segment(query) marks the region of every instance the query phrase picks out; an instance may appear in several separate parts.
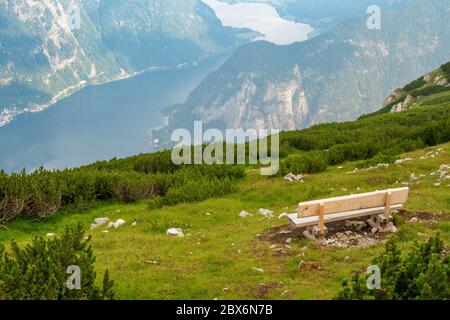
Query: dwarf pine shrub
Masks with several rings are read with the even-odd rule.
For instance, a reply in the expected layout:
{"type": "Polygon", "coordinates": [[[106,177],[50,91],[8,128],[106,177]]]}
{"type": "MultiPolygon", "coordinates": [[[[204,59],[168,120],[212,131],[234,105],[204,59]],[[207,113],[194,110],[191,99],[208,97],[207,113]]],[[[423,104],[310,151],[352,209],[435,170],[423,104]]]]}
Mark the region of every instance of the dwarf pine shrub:
{"type": "Polygon", "coordinates": [[[61,237],[48,239],[41,237],[34,238],[31,244],[21,247],[14,242],[11,243],[11,249],[7,251],[4,245],[0,243],[0,300],[97,300],[114,299],[114,282],[109,279],[109,271],[105,272],[101,285],[97,283],[97,275],[94,269],[95,258],[90,243],[90,238],[85,239],[82,227],[79,225],[75,227],[67,227],[61,237]],[[80,271],[79,287],[73,287],[69,286],[71,273],[66,272],[70,266],[78,266],[80,271]]]}
{"type": "Polygon", "coordinates": [[[397,241],[394,237],[388,241],[385,248],[385,252],[378,257],[374,259],[373,264],[379,266],[381,271],[381,289],[368,289],[367,284],[367,279],[368,275],[357,274],[349,281],[344,282],[343,287],[335,299],[344,300],[415,300],[419,299],[428,300],[445,300],[450,298],[450,258],[445,251],[443,242],[438,235],[422,243],[416,242],[411,250],[408,254],[403,255],[398,246],[397,241]]]}

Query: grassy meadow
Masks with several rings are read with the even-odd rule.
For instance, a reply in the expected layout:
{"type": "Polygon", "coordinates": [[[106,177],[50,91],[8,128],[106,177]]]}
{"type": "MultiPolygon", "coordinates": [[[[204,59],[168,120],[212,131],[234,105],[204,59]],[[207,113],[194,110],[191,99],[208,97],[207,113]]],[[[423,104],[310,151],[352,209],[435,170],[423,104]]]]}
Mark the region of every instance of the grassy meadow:
{"type": "Polygon", "coordinates": [[[450,143],[402,155],[398,158],[410,158],[414,160],[398,165],[393,164],[386,168],[380,168],[349,173],[355,169],[357,162],[347,162],[342,165],[329,167],[325,172],[308,175],[304,183],[283,181],[281,177],[262,177],[256,169],[248,169],[246,177],[235,182],[239,190],[226,196],[194,203],[165,206],[159,209],[150,209],[146,200],[130,204],[123,204],[112,200],[96,203],[92,209],[78,210],[66,208],[45,220],[38,222],[17,218],[9,224],[0,226],[0,242],[7,244],[13,239],[20,244],[28,243],[34,235],[60,234],[66,225],[81,223],[88,234],[92,236],[92,245],[97,258],[95,266],[99,274],[108,268],[115,283],[116,299],[332,299],[337,293],[343,280],[350,278],[355,271],[364,271],[371,263],[372,258],[383,250],[383,243],[364,248],[341,248],[320,246],[301,237],[293,240],[290,244],[269,241],[263,236],[273,229],[289,223],[285,218],[278,219],[278,214],[295,212],[297,202],[405,186],[402,182],[410,182],[411,174],[427,176],[410,185],[410,197],[405,209],[413,213],[427,212],[436,214],[435,224],[420,220],[417,224],[400,217],[396,218],[399,229],[398,235],[405,247],[413,246],[413,241],[440,232],[446,244],[450,243],[450,180],[444,181],[436,185],[438,177],[430,174],[437,171],[442,164],[450,164],[450,143]],[[90,226],[96,217],[107,217],[114,221],[120,218],[128,223],[119,229],[98,228],[90,231],[90,226]],[[255,214],[260,207],[275,211],[275,218],[269,219],[257,214],[244,219],[238,215],[243,210],[255,214]],[[184,238],[174,238],[166,235],[167,228],[183,228],[184,238]],[[434,157],[424,157],[440,148],[445,149],[434,157]]]}

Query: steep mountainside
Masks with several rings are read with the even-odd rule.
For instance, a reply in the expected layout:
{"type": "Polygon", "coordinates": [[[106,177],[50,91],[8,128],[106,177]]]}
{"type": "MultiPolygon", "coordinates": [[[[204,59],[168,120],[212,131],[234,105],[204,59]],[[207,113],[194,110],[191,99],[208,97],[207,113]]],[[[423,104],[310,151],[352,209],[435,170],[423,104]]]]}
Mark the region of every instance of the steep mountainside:
{"type": "Polygon", "coordinates": [[[158,68],[174,68],[195,63],[211,55],[221,53],[247,40],[239,35],[237,31],[223,27],[211,9],[198,0],[136,0],[132,1],[114,0],[0,0],[0,126],[10,121],[15,114],[25,111],[39,111],[55,100],[67,95],[85,85],[105,82],[129,76],[142,71],[158,68]]]}
{"type": "Polygon", "coordinates": [[[208,127],[231,128],[273,128],[288,130],[303,128],[315,123],[355,119],[362,114],[376,110],[382,104],[382,100],[392,89],[410,81],[448,61],[450,50],[450,0],[433,0],[429,1],[411,0],[403,8],[382,11],[382,30],[369,30],[366,25],[368,16],[364,15],[340,25],[331,32],[305,42],[282,47],[263,42],[253,43],[242,48],[218,70],[207,78],[190,96],[184,104],[170,109],[171,120],[168,127],[156,133],[156,137],[163,139],[169,137],[173,129],[183,127],[191,128],[193,120],[203,120],[208,127]]]}
{"type": "Polygon", "coordinates": [[[394,90],[386,99],[382,109],[372,114],[363,116],[364,117],[386,113],[402,112],[421,105],[433,105],[450,102],[450,62],[443,65],[438,69],[431,72],[413,81],[404,87],[394,90]]]}

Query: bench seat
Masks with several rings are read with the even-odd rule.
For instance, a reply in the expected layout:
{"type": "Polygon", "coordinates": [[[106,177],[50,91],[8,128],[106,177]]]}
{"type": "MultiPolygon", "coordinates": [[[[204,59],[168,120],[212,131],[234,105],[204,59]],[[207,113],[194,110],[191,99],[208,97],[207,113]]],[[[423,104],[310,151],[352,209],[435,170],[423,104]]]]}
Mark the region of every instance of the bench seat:
{"type": "MultiPolygon", "coordinates": [[[[332,222],[352,219],[384,213],[386,209],[383,205],[383,207],[379,207],[364,209],[342,212],[330,214],[324,216],[324,222],[327,223],[332,222]]],[[[293,214],[289,214],[288,217],[292,223],[299,227],[304,227],[316,225],[319,223],[319,216],[310,216],[302,218],[298,218],[298,212],[293,214]]],[[[391,205],[391,210],[398,210],[403,208],[403,204],[391,205]]]]}

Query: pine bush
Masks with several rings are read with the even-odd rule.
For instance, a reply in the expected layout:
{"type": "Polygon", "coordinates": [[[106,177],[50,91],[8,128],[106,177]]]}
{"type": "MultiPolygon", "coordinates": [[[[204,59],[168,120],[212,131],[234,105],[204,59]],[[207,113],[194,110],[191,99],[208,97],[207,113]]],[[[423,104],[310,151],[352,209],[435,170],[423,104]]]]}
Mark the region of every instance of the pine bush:
{"type": "Polygon", "coordinates": [[[101,286],[97,285],[97,275],[94,269],[95,258],[90,243],[90,238],[85,239],[82,227],[79,225],[75,227],[67,227],[65,231],[60,238],[48,239],[41,237],[34,238],[32,243],[22,248],[12,241],[10,252],[6,251],[5,246],[0,243],[0,300],[105,300],[114,298],[114,282],[110,280],[108,271],[105,272],[101,286]],[[68,266],[77,266],[81,269],[79,289],[70,289],[67,284],[70,276],[67,272],[68,266]]]}

